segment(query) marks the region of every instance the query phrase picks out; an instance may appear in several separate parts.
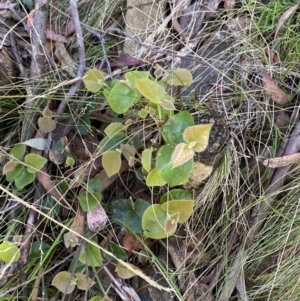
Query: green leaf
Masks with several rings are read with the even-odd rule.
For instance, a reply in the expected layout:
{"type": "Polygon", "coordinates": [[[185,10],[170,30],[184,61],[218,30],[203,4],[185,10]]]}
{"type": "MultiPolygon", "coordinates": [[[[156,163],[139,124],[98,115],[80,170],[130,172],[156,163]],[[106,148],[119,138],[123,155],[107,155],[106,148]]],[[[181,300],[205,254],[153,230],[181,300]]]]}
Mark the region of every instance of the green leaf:
{"type": "Polygon", "coordinates": [[[82,117],[78,119],[80,120],[75,121],[77,122],[76,123],[73,128],[74,128],[75,132],[80,134],[81,135],[87,135],[90,131],[91,127],[91,123],[89,118],[87,117],[82,117]]]}
{"type": "MultiPolygon", "coordinates": [[[[115,257],[122,260],[126,260],[128,257],[128,256],[124,250],[120,245],[113,242],[110,242],[107,247],[107,250],[112,253],[115,257]]],[[[111,261],[115,262],[116,260],[112,257],[107,254],[105,254],[105,258],[109,261],[111,261]]]]}
{"type": "Polygon", "coordinates": [[[144,108],[138,111],[138,115],[141,119],[145,119],[148,115],[149,114],[149,110],[146,108],[144,108]]]}
{"type": "Polygon", "coordinates": [[[66,166],[70,166],[68,167],[74,166],[75,162],[75,159],[73,157],[69,156],[67,157],[65,162],[66,166]]]}
{"type": "Polygon", "coordinates": [[[120,133],[123,134],[124,134],[124,125],[121,123],[115,122],[110,124],[104,129],[104,133],[110,138],[120,133]]]}
{"type": "Polygon", "coordinates": [[[105,152],[102,156],[102,164],[104,169],[107,174],[108,177],[110,177],[118,173],[121,167],[121,156],[119,152],[112,150],[105,152]]]}
{"type": "Polygon", "coordinates": [[[136,87],[135,80],[141,78],[148,78],[150,74],[148,71],[130,71],[125,74],[125,77],[127,81],[130,86],[130,87],[134,89],[136,87]]]}
{"type": "Polygon", "coordinates": [[[167,121],[163,128],[162,134],[164,139],[168,144],[172,145],[176,145],[180,143],[184,142],[183,137],[183,133],[186,128],[190,126],[194,125],[194,120],[190,113],[186,111],[182,111],[177,114],[176,114],[167,121]]]}
{"type": "Polygon", "coordinates": [[[108,208],[111,213],[112,219],[116,221],[119,225],[124,226],[130,230],[136,233],[142,233],[142,227],[141,223],[142,217],[145,211],[150,205],[149,203],[141,199],[137,199],[135,202],[125,199],[120,199],[109,204],[108,208]]]}
{"type": "Polygon", "coordinates": [[[25,155],[24,162],[28,165],[27,167],[27,171],[30,173],[35,173],[41,170],[46,163],[47,161],[47,159],[37,154],[32,153],[25,155]]]}
{"type": "Polygon", "coordinates": [[[11,154],[15,159],[19,160],[23,160],[22,159],[26,151],[26,145],[22,144],[17,144],[13,146],[10,152],[10,156],[11,154]]]}
{"type": "Polygon", "coordinates": [[[40,117],[38,120],[38,124],[39,128],[43,133],[47,133],[51,132],[56,128],[56,124],[55,121],[48,117],[40,117]]]}
{"type": "Polygon", "coordinates": [[[99,296],[96,296],[92,298],[88,301],[113,301],[111,298],[99,296]]]}
{"type": "Polygon", "coordinates": [[[22,172],[15,178],[15,184],[18,190],[22,190],[24,187],[33,182],[34,182],[35,178],[36,178],[36,174],[34,173],[29,173],[26,168],[24,168],[20,171],[22,172]]]}
{"type": "Polygon", "coordinates": [[[22,165],[17,165],[14,169],[6,173],[6,178],[8,182],[9,180],[9,182],[13,180],[18,177],[21,173],[23,169],[24,169],[26,168],[22,165]]]}
{"type": "MultiPolygon", "coordinates": [[[[120,263],[118,263],[117,269],[117,273],[120,278],[125,279],[129,279],[137,275],[137,274],[130,270],[125,266],[120,263]]],[[[127,263],[132,267],[133,270],[138,270],[136,271],[142,272],[141,270],[132,264],[127,263]]]]}
{"type": "Polygon", "coordinates": [[[166,182],[162,177],[160,174],[160,173],[157,168],[155,168],[150,171],[151,172],[147,175],[146,180],[146,185],[149,186],[158,186],[160,187],[165,185],[166,183],[166,182]]]}
{"type": "Polygon", "coordinates": [[[86,264],[89,266],[95,267],[99,267],[103,265],[101,256],[100,249],[93,245],[89,243],[86,243],[79,256],[79,261],[84,264],[86,264]]]}
{"type": "Polygon", "coordinates": [[[153,102],[154,103],[159,104],[163,98],[165,93],[165,91],[164,87],[157,83],[147,78],[139,78],[141,79],[136,79],[136,87],[141,94],[147,99],[153,102]]]}
{"type": "Polygon", "coordinates": [[[162,204],[161,206],[162,210],[168,211],[167,212],[171,215],[177,213],[179,213],[179,218],[178,223],[183,223],[185,222],[189,219],[193,212],[194,200],[172,200],[174,201],[169,201],[162,204]]]}
{"type": "Polygon", "coordinates": [[[152,148],[148,148],[150,149],[144,149],[142,153],[141,160],[142,165],[145,171],[149,173],[151,169],[152,161],[152,148]]]}
{"type": "Polygon", "coordinates": [[[89,179],[87,184],[88,188],[89,191],[92,192],[97,192],[101,191],[102,187],[102,182],[99,178],[95,177],[90,179],[89,179]]]}
{"type": "Polygon", "coordinates": [[[160,199],[160,203],[162,204],[168,201],[177,200],[191,200],[192,198],[192,197],[191,193],[185,190],[181,189],[173,189],[173,190],[166,192],[160,199]]]}
{"type": "Polygon", "coordinates": [[[209,140],[210,133],[212,126],[212,124],[204,124],[200,125],[196,125],[190,126],[186,128],[183,134],[183,137],[185,141],[189,144],[193,143],[194,144],[192,148],[193,150],[197,152],[201,152],[205,150],[207,148],[209,140]]]}
{"type": "Polygon", "coordinates": [[[144,213],[142,220],[142,226],[144,233],[144,235],[153,239],[162,239],[174,234],[176,232],[175,231],[167,233],[166,234],[165,227],[165,223],[168,217],[166,211],[162,210],[161,205],[157,204],[156,204],[149,206],[144,213]]]}
{"type": "Polygon", "coordinates": [[[100,90],[102,86],[104,81],[104,77],[102,72],[96,69],[92,69],[88,71],[87,71],[83,78],[82,79],[84,83],[87,90],[94,93],[99,91],[100,90]]]}
{"type": "Polygon", "coordinates": [[[67,272],[68,271],[64,271],[57,274],[56,274],[52,281],[52,286],[54,286],[61,292],[66,294],[70,294],[74,289],[76,285],[76,278],[74,277],[72,277],[71,273],[67,272]]]}
{"type": "Polygon", "coordinates": [[[156,167],[159,173],[164,180],[171,186],[181,185],[185,184],[188,180],[193,167],[193,159],[191,159],[185,163],[177,167],[173,168],[173,157],[174,149],[167,145],[163,145],[159,150],[157,154],[156,167]]]}
{"type": "Polygon", "coordinates": [[[113,111],[119,114],[122,114],[128,111],[128,109],[132,106],[137,99],[137,95],[135,91],[130,88],[127,84],[120,82],[112,88],[110,92],[108,97],[108,101],[109,105],[113,111]]]}
{"type": "Polygon", "coordinates": [[[167,82],[169,85],[178,86],[186,86],[190,85],[193,81],[193,79],[192,75],[190,71],[186,69],[178,69],[174,71],[167,77],[167,82]]]}
{"type": "Polygon", "coordinates": [[[31,258],[29,259],[39,259],[51,249],[51,247],[49,244],[42,241],[34,241],[32,244],[29,257],[31,258]]]}
{"type": "Polygon", "coordinates": [[[13,243],[8,241],[5,241],[0,244],[0,259],[6,263],[11,263],[16,262],[19,260],[20,256],[20,251],[18,247],[13,243]]]}
{"type": "Polygon", "coordinates": [[[93,286],[96,282],[94,282],[91,278],[87,277],[87,275],[80,273],[75,273],[75,275],[77,282],[76,281],[78,289],[82,290],[86,290],[86,291],[93,286]]]}
{"type": "Polygon", "coordinates": [[[177,167],[185,163],[194,157],[195,153],[193,149],[188,145],[184,143],[180,143],[175,147],[173,155],[173,168],[177,167]]]}
{"type": "Polygon", "coordinates": [[[100,154],[102,154],[110,150],[115,150],[120,148],[120,143],[126,143],[128,140],[125,135],[120,133],[115,135],[111,138],[106,137],[101,140],[98,147],[100,154]]]}
{"type": "Polygon", "coordinates": [[[84,212],[87,212],[94,209],[95,208],[99,205],[102,199],[102,194],[99,192],[94,192],[94,193],[87,191],[83,191],[78,195],[78,199],[81,207],[84,212]]]}

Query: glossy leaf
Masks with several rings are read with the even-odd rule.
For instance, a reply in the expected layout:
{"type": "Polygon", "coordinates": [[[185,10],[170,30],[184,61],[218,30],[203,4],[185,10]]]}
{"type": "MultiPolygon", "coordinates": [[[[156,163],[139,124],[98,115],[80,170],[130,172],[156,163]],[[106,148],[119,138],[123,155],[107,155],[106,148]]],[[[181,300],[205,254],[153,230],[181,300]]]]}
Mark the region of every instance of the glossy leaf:
{"type": "Polygon", "coordinates": [[[136,87],[141,94],[147,99],[153,102],[154,103],[159,104],[163,98],[165,93],[165,91],[164,87],[157,83],[147,78],[139,78],[141,79],[136,79],[136,87]]]}
{"type": "Polygon", "coordinates": [[[56,287],[59,291],[66,294],[70,294],[74,289],[76,285],[76,281],[75,277],[72,277],[71,273],[66,271],[62,271],[64,272],[60,272],[54,276],[54,277],[51,284],[56,287]]]}
{"type": "Polygon", "coordinates": [[[168,201],[177,200],[188,200],[192,199],[192,197],[191,193],[185,190],[181,189],[174,189],[172,190],[167,192],[161,197],[160,202],[162,204],[168,201]]]}
{"type": "MultiPolygon", "coordinates": [[[[129,279],[137,275],[137,274],[130,270],[125,266],[120,263],[118,263],[117,269],[117,273],[120,278],[125,279],[129,279]]],[[[141,270],[132,264],[128,264],[132,267],[133,270],[138,270],[136,271],[142,272],[141,270]]]]}
{"type": "Polygon", "coordinates": [[[157,204],[156,204],[149,206],[144,213],[142,220],[142,226],[144,235],[150,238],[155,239],[162,239],[174,234],[175,231],[173,232],[166,233],[165,228],[165,223],[168,218],[167,212],[163,210],[162,211],[161,205],[157,204]]]}
{"type": "Polygon", "coordinates": [[[16,186],[18,190],[22,190],[24,187],[33,182],[34,182],[35,178],[36,178],[36,174],[34,173],[29,173],[26,168],[22,168],[21,173],[14,179],[15,183],[16,186]]]}
{"type": "Polygon", "coordinates": [[[133,105],[137,98],[137,95],[135,91],[130,88],[127,84],[120,82],[112,88],[109,94],[108,98],[108,102],[110,106],[113,111],[119,114],[122,114],[128,111],[129,108],[133,105]]]}
{"type": "Polygon", "coordinates": [[[193,212],[194,200],[172,200],[174,201],[169,201],[162,204],[161,206],[162,210],[168,211],[167,212],[171,215],[177,213],[179,213],[179,216],[178,223],[183,223],[187,221],[189,219],[193,212]]]}
{"type": "Polygon", "coordinates": [[[152,161],[152,148],[147,148],[149,149],[144,149],[142,153],[141,159],[142,167],[143,167],[145,171],[149,173],[151,169],[152,161]]]}
{"type": "Polygon", "coordinates": [[[124,226],[130,230],[136,233],[142,233],[142,227],[141,222],[143,215],[145,211],[150,205],[149,203],[143,200],[138,199],[134,202],[126,199],[120,199],[109,204],[108,208],[111,213],[112,219],[116,221],[119,225],[124,226]]]}
{"type": "Polygon", "coordinates": [[[38,124],[39,128],[43,133],[47,133],[51,132],[56,128],[56,124],[55,121],[48,117],[40,117],[38,120],[38,124]]]}
{"type": "Polygon", "coordinates": [[[80,273],[75,273],[76,280],[77,280],[76,282],[78,289],[87,291],[87,290],[93,286],[96,282],[94,282],[91,278],[87,277],[87,275],[80,273]]]}
{"type": "Polygon", "coordinates": [[[99,267],[103,265],[102,260],[101,254],[99,248],[89,243],[86,243],[79,256],[79,261],[84,264],[86,264],[89,266],[95,267],[99,267]]]}
{"type": "Polygon", "coordinates": [[[156,167],[160,175],[171,187],[174,186],[181,185],[185,184],[188,180],[193,167],[193,158],[183,164],[177,167],[173,168],[173,157],[174,149],[168,145],[163,145],[159,150],[157,154],[156,167]]]}
{"type": "Polygon", "coordinates": [[[0,244],[0,260],[1,260],[6,263],[10,263],[17,262],[19,259],[21,254],[19,249],[14,243],[7,241],[5,241],[0,244]]]}
{"type": "Polygon", "coordinates": [[[194,157],[195,151],[191,148],[188,147],[190,146],[184,143],[179,143],[175,148],[173,155],[173,168],[174,168],[181,165],[185,163],[194,157]]]}
{"type": "Polygon", "coordinates": [[[107,174],[108,178],[109,177],[118,173],[121,167],[121,156],[119,152],[113,150],[105,152],[102,156],[102,164],[104,169],[107,174]]]}
{"type": "Polygon", "coordinates": [[[22,159],[25,154],[26,150],[26,145],[22,144],[17,144],[15,145],[14,145],[10,151],[10,155],[12,155],[15,159],[19,160],[23,160],[22,159]]]}
{"type": "Polygon", "coordinates": [[[194,125],[194,120],[190,113],[186,111],[182,111],[177,114],[176,114],[167,121],[163,128],[162,134],[164,139],[168,144],[172,145],[176,145],[180,143],[184,142],[183,137],[183,133],[186,128],[190,126],[194,125]]]}
{"type": "Polygon", "coordinates": [[[88,71],[87,71],[82,79],[84,83],[87,90],[94,93],[99,91],[100,90],[102,86],[104,81],[104,77],[102,72],[96,69],[92,69],[88,71]]]}
{"type": "Polygon", "coordinates": [[[163,186],[167,183],[160,174],[160,173],[157,168],[155,168],[150,171],[151,172],[147,175],[146,180],[146,185],[150,187],[151,186],[159,186],[159,187],[163,186]]]}
{"type": "Polygon", "coordinates": [[[94,193],[87,191],[83,191],[78,195],[78,199],[81,207],[84,212],[87,212],[94,209],[95,208],[99,205],[102,199],[102,194],[99,192],[94,192],[94,193]]]}
{"type": "Polygon", "coordinates": [[[201,152],[205,150],[207,148],[209,140],[210,133],[212,126],[212,124],[204,124],[200,125],[194,125],[189,127],[184,130],[183,136],[184,140],[189,144],[194,142],[194,146],[192,148],[192,149],[197,152],[201,152]]]}
{"type": "Polygon", "coordinates": [[[178,69],[174,71],[167,77],[167,82],[169,85],[178,86],[188,86],[193,82],[193,78],[192,75],[190,71],[186,69],[178,69]]]}
{"type": "Polygon", "coordinates": [[[110,138],[116,135],[121,133],[124,134],[124,125],[121,123],[115,122],[110,124],[104,129],[104,133],[110,138]]]}
{"type": "Polygon", "coordinates": [[[48,160],[45,158],[37,154],[32,153],[25,155],[24,162],[28,165],[27,167],[27,171],[30,173],[35,173],[38,171],[40,171],[47,162],[48,160]]]}

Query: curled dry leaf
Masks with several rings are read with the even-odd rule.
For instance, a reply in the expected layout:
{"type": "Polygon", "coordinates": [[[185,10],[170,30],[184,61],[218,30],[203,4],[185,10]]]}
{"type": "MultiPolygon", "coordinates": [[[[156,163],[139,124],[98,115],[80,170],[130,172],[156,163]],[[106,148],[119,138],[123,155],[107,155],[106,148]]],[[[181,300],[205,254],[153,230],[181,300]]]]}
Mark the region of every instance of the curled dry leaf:
{"type": "Polygon", "coordinates": [[[101,205],[100,204],[92,210],[88,211],[87,214],[87,223],[90,230],[95,232],[99,231],[104,228],[107,222],[108,218],[108,217],[105,211],[101,205]]]}
{"type": "Polygon", "coordinates": [[[285,156],[268,159],[263,160],[262,163],[265,166],[271,168],[277,168],[286,166],[294,163],[300,160],[300,153],[298,153],[294,154],[285,156]]]}
{"type": "Polygon", "coordinates": [[[270,77],[266,71],[263,71],[262,74],[262,78],[263,86],[267,94],[270,95],[271,98],[275,103],[280,104],[284,104],[288,102],[289,101],[289,97],[284,91],[280,89],[277,85],[270,77]]]}

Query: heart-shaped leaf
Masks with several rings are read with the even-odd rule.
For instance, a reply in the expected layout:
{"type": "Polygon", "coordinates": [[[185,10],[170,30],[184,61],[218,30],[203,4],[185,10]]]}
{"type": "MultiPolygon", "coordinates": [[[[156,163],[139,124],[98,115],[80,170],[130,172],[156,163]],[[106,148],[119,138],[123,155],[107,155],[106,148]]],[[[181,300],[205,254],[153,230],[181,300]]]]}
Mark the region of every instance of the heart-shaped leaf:
{"type": "Polygon", "coordinates": [[[173,157],[174,149],[168,145],[163,145],[159,150],[157,154],[156,167],[158,171],[161,176],[171,187],[174,186],[181,185],[185,184],[188,180],[193,167],[193,158],[183,164],[177,167],[173,168],[173,157]]]}
{"type": "MultiPolygon", "coordinates": [[[[117,273],[120,278],[125,279],[129,279],[137,275],[134,271],[130,270],[125,266],[120,263],[118,263],[117,269],[117,273]]],[[[133,270],[137,270],[138,272],[142,272],[142,271],[132,264],[128,264],[132,267],[133,270]]]]}
{"type": "Polygon", "coordinates": [[[124,125],[121,123],[115,122],[110,124],[104,129],[104,133],[110,138],[120,133],[124,134],[124,125]]]}
{"type": "Polygon", "coordinates": [[[56,125],[55,121],[48,117],[40,117],[38,120],[38,125],[40,130],[44,133],[52,132],[56,127],[56,125]]]}
{"type": "Polygon", "coordinates": [[[19,160],[23,160],[22,159],[26,151],[26,145],[22,144],[18,144],[14,145],[10,151],[10,155],[12,155],[15,159],[19,160]]]}
{"type": "Polygon", "coordinates": [[[167,192],[161,197],[160,202],[162,204],[168,201],[177,200],[191,200],[192,198],[192,197],[191,193],[185,190],[181,189],[175,189],[167,192]]]}
{"type": "Polygon", "coordinates": [[[25,155],[24,162],[28,165],[27,167],[27,171],[30,173],[35,173],[41,170],[46,163],[47,161],[47,159],[37,154],[32,153],[25,155]]]}
{"type": "Polygon", "coordinates": [[[122,114],[128,111],[129,108],[133,105],[137,98],[137,96],[136,91],[131,89],[127,84],[120,82],[114,86],[111,90],[108,97],[108,102],[110,106],[113,111],[119,114],[122,114]]]}
{"type": "Polygon", "coordinates": [[[193,149],[189,147],[190,146],[184,143],[179,143],[175,148],[173,155],[173,168],[177,167],[185,163],[191,159],[193,158],[195,153],[193,149]]]}
{"type": "Polygon", "coordinates": [[[99,205],[102,199],[102,194],[99,192],[95,192],[83,191],[78,195],[78,199],[81,207],[84,212],[87,212],[94,209],[95,208],[99,205]]]}
{"type": "Polygon", "coordinates": [[[75,276],[77,280],[77,285],[78,289],[83,290],[87,290],[93,286],[96,282],[94,282],[91,278],[87,277],[87,275],[80,273],[75,273],[75,276]]]}
{"type": "Polygon", "coordinates": [[[147,176],[146,181],[146,185],[150,187],[151,186],[159,186],[159,187],[163,186],[167,183],[162,177],[159,172],[157,168],[153,168],[147,176]]]}
{"type": "Polygon", "coordinates": [[[6,263],[11,263],[16,262],[19,260],[20,256],[20,251],[18,247],[13,243],[8,241],[5,241],[0,244],[0,259],[6,263]]]}
{"type": "MultiPolygon", "coordinates": [[[[86,243],[86,244],[82,250],[79,257],[79,261],[84,264],[86,264],[89,266],[95,267],[99,267],[102,266],[102,259],[100,251],[100,249],[93,245],[89,243],[86,243]]],[[[92,240],[96,242],[98,241],[92,240]]]]}
{"type": "Polygon", "coordinates": [[[67,272],[68,271],[65,271],[57,273],[53,279],[51,284],[56,287],[59,291],[63,293],[70,294],[74,289],[76,285],[76,278],[74,277],[72,277],[71,273],[67,272]]]}
{"type": "Polygon", "coordinates": [[[174,71],[167,77],[167,82],[169,85],[178,86],[186,86],[190,85],[193,81],[192,73],[189,70],[185,69],[178,69],[174,71]]]}
{"type": "Polygon", "coordinates": [[[212,126],[212,124],[203,124],[201,125],[195,125],[187,127],[184,131],[183,136],[184,140],[189,144],[192,143],[194,144],[192,148],[193,150],[197,152],[201,152],[205,150],[207,148],[209,140],[210,133],[212,126]]]}
{"type": "Polygon", "coordinates": [[[177,114],[176,114],[167,121],[163,128],[162,134],[165,141],[170,145],[176,145],[180,143],[184,142],[183,137],[183,133],[186,128],[190,126],[194,125],[194,120],[190,113],[186,111],[182,111],[177,114]]]}
{"type": "Polygon", "coordinates": [[[136,79],[136,87],[141,94],[147,99],[148,99],[154,103],[159,104],[163,98],[165,93],[165,91],[164,87],[159,84],[158,83],[153,81],[148,78],[138,78],[140,79],[136,79]]]}
{"type": "Polygon", "coordinates": [[[142,227],[144,232],[143,232],[145,236],[155,239],[162,239],[174,234],[175,231],[167,233],[166,234],[165,223],[168,218],[167,212],[163,210],[159,204],[155,204],[150,206],[149,206],[144,213],[142,220],[142,227]]]}
{"type": "Polygon", "coordinates": [[[109,177],[118,173],[121,167],[121,157],[120,153],[114,150],[109,150],[111,151],[108,151],[102,155],[102,164],[104,169],[107,174],[108,178],[109,177]]]}
{"type": "Polygon", "coordinates": [[[179,213],[179,218],[178,223],[183,223],[185,222],[189,219],[193,212],[194,200],[172,200],[174,201],[169,201],[162,204],[161,206],[162,210],[168,211],[167,212],[171,215],[177,213],[179,213]]]}
{"type": "Polygon", "coordinates": [[[36,174],[34,173],[29,173],[26,168],[22,168],[20,174],[14,179],[15,183],[16,186],[18,190],[22,190],[24,187],[33,182],[34,182],[35,178],[36,178],[36,174]]]}
{"type": "Polygon", "coordinates": [[[96,69],[92,69],[88,71],[87,71],[83,78],[82,79],[84,83],[87,90],[94,93],[99,91],[100,90],[102,86],[104,81],[104,77],[102,72],[96,69]]]}
{"type": "Polygon", "coordinates": [[[25,168],[23,165],[17,165],[15,168],[10,171],[6,173],[6,178],[8,182],[9,180],[9,182],[17,178],[25,168]]]}

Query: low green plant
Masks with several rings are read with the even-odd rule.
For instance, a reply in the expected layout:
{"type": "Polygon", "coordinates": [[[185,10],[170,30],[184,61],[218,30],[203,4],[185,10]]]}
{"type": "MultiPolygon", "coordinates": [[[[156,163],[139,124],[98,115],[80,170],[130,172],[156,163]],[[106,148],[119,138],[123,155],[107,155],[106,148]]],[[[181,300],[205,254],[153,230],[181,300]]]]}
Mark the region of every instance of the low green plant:
{"type": "MultiPolygon", "coordinates": [[[[157,65],[153,76],[146,71],[132,71],[125,73],[123,80],[105,80],[105,76],[101,71],[94,69],[88,71],[83,78],[84,85],[90,92],[99,93],[105,100],[112,111],[117,116],[124,116],[124,121],[113,122],[104,129],[105,136],[98,148],[102,159],[102,163],[108,177],[115,175],[119,172],[122,164],[122,155],[128,162],[129,166],[142,166],[140,179],[145,182],[148,187],[161,186],[167,185],[173,187],[187,183],[193,167],[195,153],[205,150],[208,144],[212,124],[195,125],[193,116],[188,110],[176,110],[175,100],[168,92],[168,88],[172,86],[187,86],[193,82],[191,73],[187,69],[165,70],[157,65]],[[126,115],[130,111],[135,112],[134,117],[135,122],[126,120],[126,115]],[[149,133],[148,137],[141,135],[144,129],[149,133]],[[144,124],[144,128],[138,128],[137,124],[144,124]]],[[[113,219],[137,233],[142,233],[151,238],[158,239],[167,237],[175,233],[178,223],[186,222],[193,212],[194,200],[188,192],[176,189],[165,195],[161,204],[144,204],[141,199],[134,202],[127,200],[120,200],[110,204],[113,219]]]]}

